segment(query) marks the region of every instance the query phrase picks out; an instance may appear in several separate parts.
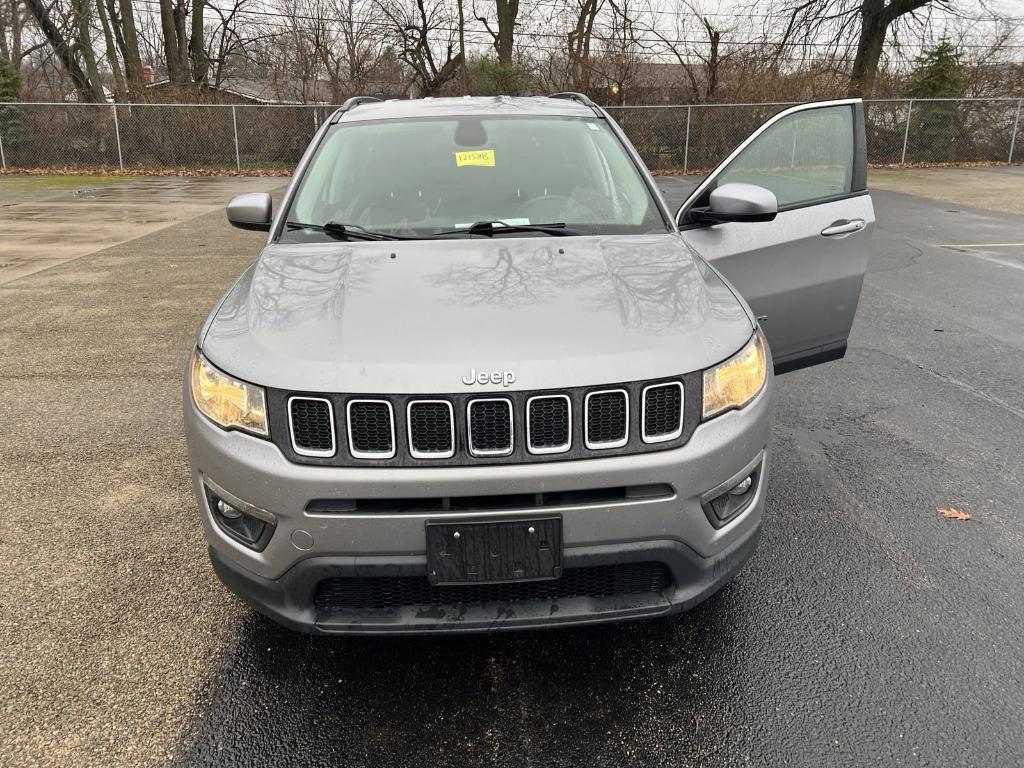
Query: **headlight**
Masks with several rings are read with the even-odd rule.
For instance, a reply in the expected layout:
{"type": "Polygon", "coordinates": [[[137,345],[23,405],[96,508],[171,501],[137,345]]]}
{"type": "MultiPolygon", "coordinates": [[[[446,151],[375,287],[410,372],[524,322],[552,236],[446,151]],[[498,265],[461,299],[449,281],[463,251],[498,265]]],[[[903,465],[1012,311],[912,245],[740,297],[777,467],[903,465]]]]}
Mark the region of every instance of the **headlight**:
{"type": "Polygon", "coordinates": [[[264,437],[268,436],[265,394],[262,388],[237,380],[214,367],[197,351],[193,352],[190,368],[191,372],[191,389],[194,403],[201,412],[215,423],[227,429],[239,429],[264,437]]]}
{"type": "Polygon", "coordinates": [[[748,344],[735,355],[714,368],[706,370],[703,375],[703,419],[710,418],[728,410],[740,408],[749,403],[761,390],[767,377],[767,358],[764,340],[759,328],[748,344]]]}

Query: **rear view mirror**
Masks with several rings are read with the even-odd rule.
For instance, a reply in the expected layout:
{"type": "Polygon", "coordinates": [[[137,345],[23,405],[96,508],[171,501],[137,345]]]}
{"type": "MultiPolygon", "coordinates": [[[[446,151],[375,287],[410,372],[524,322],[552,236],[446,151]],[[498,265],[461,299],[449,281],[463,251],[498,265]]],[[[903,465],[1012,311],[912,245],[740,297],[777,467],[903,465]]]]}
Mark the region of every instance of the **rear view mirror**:
{"type": "Polygon", "coordinates": [[[236,196],[230,200],[227,206],[227,217],[232,226],[247,230],[269,231],[272,220],[272,201],[270,195],[266,193],[247,193],[236,196]]]}
{"type": "Polygon", "coordinates": [[[746,183],[733,182],[724,184],[714,189],[709,196],[709,205],[705,208],[692,208],[690,212],[692,220],[711,224],[729,222],[765,222],[772,221],[778,213],[778,205],[776,195],[766,188],[746,183]]]}

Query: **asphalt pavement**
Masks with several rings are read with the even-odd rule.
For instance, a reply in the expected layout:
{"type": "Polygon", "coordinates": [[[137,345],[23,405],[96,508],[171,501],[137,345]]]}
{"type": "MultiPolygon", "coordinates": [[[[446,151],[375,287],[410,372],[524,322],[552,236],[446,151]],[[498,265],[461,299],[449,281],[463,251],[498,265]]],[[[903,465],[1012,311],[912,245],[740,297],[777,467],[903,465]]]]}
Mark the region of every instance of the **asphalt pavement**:
{"type": "MultiPolygon", "coordinates": [[[[189,490],[179,414],[181,368],[203,315],[259,246],[259,236],[229,230],[221,213],[208,214],[0,286],[0,559],[6,571],[0,585],[0,764],[295,765],[395,766],[858,765],[1011,766],[1024,764],[1024,589],[1024,341],[1024,217],[880,190],[874,196],[879,225],[849,351],[845,360],[780,377],[769,494],[761,547],[736,581],[704,605],[678,619],[584,629],[469,637],[323,639],[293,634],[252,613],[221,589],[211,574],[189,490]],[[966,511],[967,521],[948,520],[939,509],[966,511]]],[[[678,202],[689,180],[661,178],[667,197],[678,202]]]]}

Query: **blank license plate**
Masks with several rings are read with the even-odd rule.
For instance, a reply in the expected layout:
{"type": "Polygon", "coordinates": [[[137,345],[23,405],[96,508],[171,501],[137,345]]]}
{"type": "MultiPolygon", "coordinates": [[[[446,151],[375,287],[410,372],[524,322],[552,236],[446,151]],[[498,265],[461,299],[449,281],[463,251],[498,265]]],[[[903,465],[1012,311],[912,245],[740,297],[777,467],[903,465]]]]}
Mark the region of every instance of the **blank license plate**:
{"type": "Polygon", "coordinates": [[[459,523],[426,523],[428,577],[432,584],[443,585],[529,581],[552,579],[561,577],[562,551],[561,519],[556,517],[512,521],[459,523]]]}

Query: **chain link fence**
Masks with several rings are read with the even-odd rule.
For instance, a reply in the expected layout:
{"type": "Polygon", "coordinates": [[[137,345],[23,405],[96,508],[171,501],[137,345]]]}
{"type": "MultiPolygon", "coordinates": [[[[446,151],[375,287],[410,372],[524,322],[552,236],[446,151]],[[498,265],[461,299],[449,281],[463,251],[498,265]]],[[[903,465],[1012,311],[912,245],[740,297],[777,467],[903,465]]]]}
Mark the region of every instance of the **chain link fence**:
{"type": "Polygon", "coordinates": [[[331,106],[129,104],[124,105],[0,103],[0,139],[3,155],[0,159],[4,168],[232,169],[291,170],[319,126],[334,112],[331,106]]]}
{"type": "MultiPolygon", "coordinates": [[[[17,103],[0,103],[0,166],[4,169],[157,169],[291,170],[316,130],[335,108],[329,106],[132,104],[116,105],[17,103]]],[[[873,164],[955,164],[1024,162],[1024,128],[1021,124],[1022,98],[958,100],[875,100],[866,104],[868,158],[873,164]]],[[[652,170],[699,171],[713,167],[764,121],[790,103],[608,107],[652,170]]]]}
{"type": "MultiPolygon", "coordinates": [[[[977,100],[921,99],[867,101],[865,112],[869,163],[879,165],[925,165],[1024,162],[1024,146],[1018,146],[1021,140],[1021,97],[977,100]]],[[[700,171],[713,167],[768,118],[794,103],[766,104],[616,107],[607,109],[623,128],[650,168],[658,170],[700,171]]]]}

